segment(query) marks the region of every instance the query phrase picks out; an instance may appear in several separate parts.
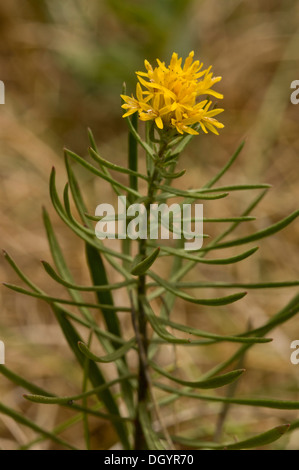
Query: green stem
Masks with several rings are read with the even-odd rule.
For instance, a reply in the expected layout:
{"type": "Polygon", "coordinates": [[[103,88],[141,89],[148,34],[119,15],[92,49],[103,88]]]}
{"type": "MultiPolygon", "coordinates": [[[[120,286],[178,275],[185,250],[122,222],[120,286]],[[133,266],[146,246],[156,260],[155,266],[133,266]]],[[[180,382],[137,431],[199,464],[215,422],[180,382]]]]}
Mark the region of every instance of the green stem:
{"type": "MultiPolygon", "coordinates": [[[[135,328],[137,328],[136,334],[139,340],[139,364],[138,383],[137,410],[147,403],[149,395],[148,367],[147,357],[148,353],[147,322],[144,307],[144,298],[146,294],[146,274],[144,274],[139,276],[138,281],[137,293],[138,303],[138,310],[136,313],[137,318],[135,318],[135,328]]],[[[150,205],[154,203],[156,190],[155,185],[160,182],[161,178],[159,171],[159,164],[163,162],[166,151],[168,145],[168,141],[162,141],[160,146],[153,172],[148,185],[147,199],[145,205],[147,217],[147,227],[149,227],[150,215],[150,205]]],[[[144,434],[139,417],[139,410],[137,414],[135,430],[135,442],[134,446],[135,450],[146,450],[146,443],[144,434]]],[[[146,239],[139,239],[139,253],[144,259],[146,256],[146,239]]]]}

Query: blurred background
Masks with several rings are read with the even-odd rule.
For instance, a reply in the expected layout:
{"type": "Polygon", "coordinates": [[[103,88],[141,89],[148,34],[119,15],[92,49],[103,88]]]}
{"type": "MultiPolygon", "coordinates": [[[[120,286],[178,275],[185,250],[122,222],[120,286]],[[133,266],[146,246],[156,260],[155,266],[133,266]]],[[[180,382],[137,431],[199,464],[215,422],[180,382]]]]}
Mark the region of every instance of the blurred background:
{"type": "MultiPolygon", "coordinates": [[[[143,69],[144,58],[153,63],[157,57],[168,62],[174,50],[185,57],[192,49],[205,66],[213,65],[214,75],[223,77],[216,89],[224,94],[222,121],[225,126],[220,136],[204,135],[195,139],[182,157],[179,166],[188,170],[179,187],[199,187],[218,172],[244,138],[247,143],[238,161],[223,180],[223,184],[269,183],[274,186],[254,213],[258,220],[241,228],[239,233],[257,230],[277,221],[298,208],[299,107],[290,103],[290,83],[299,78],[299,3],[292,0],[225,0],[71,0],[12,0],[0,3],[0,78],[6,86],[6,104],[0,106],[0,210],[1,244],[31,278],[50,294],[60,294],[44,273],[39,260],[50,258],[41,218],[42,204],[48,208],[76,281],[83,284],[88,282],[81,245],[59,220],[51,206],[48,194],[48,180],[52,165],[56,166],[59,189],[63,188],[66,178],[63,160],[63,146],[83,155],[87,154],[87,126],[92,129],[103,157],[124,165],[126,161],[127,132],[120,108],[120,95],[124,81],[130,94],[135,90],[135,71],[143,69]]],[[[2,287],[0,291],[0,338],[6,343],[6,366],[60,395],[74,393],[80,388],[81,377],[49,308],[44,303],[15,294],[2,287]]],[[[239,393],[298,400],[299,367],[290,363],[290,342],[299,338],[299,320],[294,319],[272,333],[273,343],[254,347],[246,358],[247,376],[241,380],[239,393]]],[[[259,243],[260,250],[253,258],[235,266],[201,270],[199,275],[211,280],[234,279],[239,282],[280,281],[298,278],[298,221],[281,233],[259,243]]],[[[250,291],[247,298],[225,310],[200,312],[189,305],[177,303],[173,318],[201,328],[226,334],[243,331],[249,321],[257,328],[293,298],[296,289],[288,288],[275,291],[250,291]]],[[[56,408],[24,403],[21,391],[0,376],[0,401],[25,413],[37,423],[51,429],[69,415],[56,408]]],[[[230,432],[262,431],[286,420],[299,418],[298,413],[232,407],[230,417],[230,432]]],[[[221,409],[189,401],[164,416],[167,424],[196,437],[196,419],[212,434],[217,422],[215,412],[221,409]]],[[[176,349],[177,364],[183,363],[189,377],[215,365],[235,349],[229,344],[205,350],[176,349]]],[[[0,415],[0,449],[15,449],[35,438],[34,433],[14,423],[10,418],[0,415]]],[[[204,216],[239,215],[255,196],[248,193],[238,193],[225,200],[205,205],[204,216]]],[[[78,169],[91,214],[103,198],[113,198],[109,188],[78,169]]],[[[94,423],[93,443],[95,448],[109,448],[115,444],[115,436],[110,426],[103,421],[94,423]]],[[[295,432],[275,446],[298,450],[299,434],[295,432]]],[[[0,263],[1,280],[19,283],[3,259],[0,263]]],[[[67,436],[80,447],[83,443],[80,430],[75,429],[67,436]]],[[[44,449],[53,448],[50,442],[40,442],[32,448],[44,449]]],[[[165,364],[173,362],[173,350],[162,356],[165,364]]],[[[212,235],[220,233],[221,227],[206,227],[212,235]]],[[[123,318],[124,325],[129,324],[129,318],[123,318]]],[[[107,366],[105,373],[114,375],[107,366]]]]}

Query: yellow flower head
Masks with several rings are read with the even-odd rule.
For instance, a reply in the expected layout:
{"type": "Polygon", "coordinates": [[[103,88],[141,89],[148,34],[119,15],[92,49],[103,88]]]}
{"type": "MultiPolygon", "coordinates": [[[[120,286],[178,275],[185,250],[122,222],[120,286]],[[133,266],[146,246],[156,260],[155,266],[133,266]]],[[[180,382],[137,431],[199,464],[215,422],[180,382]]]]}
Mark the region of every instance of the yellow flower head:
{"type": "Polygon", "coordinates": [[[120,95],[124,101],[122,107],[125,111],[124,118],[138,111],[140,120],[145,121],[153,120],[159,129],[175,129],[179,133],[199,134],[192,126],[198,123],[206,134],[209,130],[218,135],[217,129],[225,127],[214,117],[224,111],[221,109],[214,109],[210,110],[212,103],[209,99],[200,100],[201,95],[209,95],[221,99],[223,95],[211,89],[222,77],[213,77],[210,67],[202,71],[203,64],[197,60],[193,61],[194,54],[192,50],[182,66],[182,58],[179,58],[177,53],[173,53],[169,66],[157,59],[158,66],[153,68],[149,62],[145,61],[146,72],[136,72],[139,81],[136,87],[136,98],[125,95],[120,95]]]}

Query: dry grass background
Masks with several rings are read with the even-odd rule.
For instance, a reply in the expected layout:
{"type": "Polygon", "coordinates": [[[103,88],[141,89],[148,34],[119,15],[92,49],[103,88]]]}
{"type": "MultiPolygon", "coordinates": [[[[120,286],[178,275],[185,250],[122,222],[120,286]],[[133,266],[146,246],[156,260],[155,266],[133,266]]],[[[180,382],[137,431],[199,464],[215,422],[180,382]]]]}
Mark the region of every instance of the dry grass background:
{"type": "MultiPolygon", "coordinates": [[[[61,148],[66,146],[79,153],[86,154],[87,142],[86,127],[92,128],[104,157],[125,164],[126,131],[119,106],[119,95],[123,80],[133,89],[134,71],[141,68],[143,59],[168,58],[174,49],[183,55],[194,49],[205,65],[213,64],[214,72],[224,77],[218,87],[225,95],[223,121],[226,127],[219,137],[211,135],[195,139],[180,161],[180,167],[188,170],[181,184],[185,187],[198,187],[214,175],[245,137],[246,146],[239,159],[222,183],[271,183],[273,188],[254,213],[259,219],[245,226],[247,230],[259,229],[280,219],[298,208],[299,107],[290,103],[290,82],[299,78],[299,3],[292,0],[243,0],[170,1],[158,2],[107,0],[47,1],[12,0],[0,4],[0,78],[6,84],[6,104],[0,108],[0,209],[1,247],[8,251],[30,277],[49,293],[62,294],[43,272],[39,259],[50,259],[41,219],[41,205],[48,206],[77,283],[88,283],[81,243],[62,225],[50,206],[48,191],[48,178],[52,165],[57,168],[59,188],[66,182],[61,148]],[[149,10],[152,15],[142,16],[142,9],[149,10]]],[[[60,395],[73,393],[80,389],[80,374],[47,305],[39,301],[14,294],[3,287],[0,291],[0,337],[6,343],[6,363],[8,367],[60,395]]],[[[254,347],[246,359],[247,374],[240,384],[239,393],[281,398],[298,399],[299,368],[290,363],[290,341],[299,338],[298,319],[294,319],[272,333],[273,343],[254,347]]],[[[260,249],[253,258],[233,267],[200,268],[197,275],[206,279],[248,281],[298,279],[298,222],[281,233],[259,243],[260,249]]],[[[173,318],[201,328],[227,333],[244,330],[249,320],[257,327],[292,299],[295,290],[289,288],[276,291],[250,291],[245,299],[227,309],[203,311],[177,301],[173,318]]],[[[167,365],[176,360],[192,376],[216,364],[235,349],[230,344],[206,349],[181,348],[165,350],[160,363],[167,365]]],[[[228,438],[238,429],[239,434],[262,430],[297,417],[298,413],[233,407],[231,411],[228,438]]],[[[39,424],[51,429],[71,414],[57,408],[24,403],[21,390],[0,377],[1,401],[25,413],[39,424]]],[[[164,417],[165,422],[181,431],[193,429],[196,436],[198,418],[204,427],[213,432],[217,407],[186,400],[182,405],[173,407],[164,417]]],[[[34,439],[34,433],[16,424],[9,418],[0,415],[0,449],[13,449],[34,439]]],[[[248,202],[248,193],[204,205],[205,216],[238,215],[248,202]]],[[[91,213],[97,204],[112,197],[107,186],[81,173],[91,213]]],[[[93,424],[93,447],[108,448],[115,444],[115,437],[108,423],[97,422],[93,424]]],[[[17,279],[7,265],[1,261],[0,268],[1,280],[17,283],[17,279]]],[[[298,432],[282,441],[286,449],[299,449],[298,432]]],[[[66,437],[80,447],[83,439],[79,427],[75,427],[66,437]]],[[[32,447],[39,449],[54,448],[47,441],[32,447]]],[[[113,365],[104,369],[108,377],[114,374],[113,365]]],[[[219,233],[220,227],[206,227],[213,234],[219,233]]],[[[125,302],[122,291],[116,300],[125,302]]],[[[123,325],[130,325],[124,313],[123,325]]],[[[167,275],[168,265],[161,266],[167,275]]]]}

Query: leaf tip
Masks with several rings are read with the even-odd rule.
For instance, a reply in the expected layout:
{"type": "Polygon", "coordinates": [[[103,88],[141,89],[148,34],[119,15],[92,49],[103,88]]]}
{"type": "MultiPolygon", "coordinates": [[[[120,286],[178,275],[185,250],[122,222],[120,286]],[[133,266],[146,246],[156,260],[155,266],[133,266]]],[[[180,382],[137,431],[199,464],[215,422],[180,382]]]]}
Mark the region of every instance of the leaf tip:
{"type": "Polygon", "coordinates": [[[290,424],[288,423],[289,424],[284,424],[280,426],[277,427],[278,432],[282,435],[286,433],[290,428],[290,424]]]}

